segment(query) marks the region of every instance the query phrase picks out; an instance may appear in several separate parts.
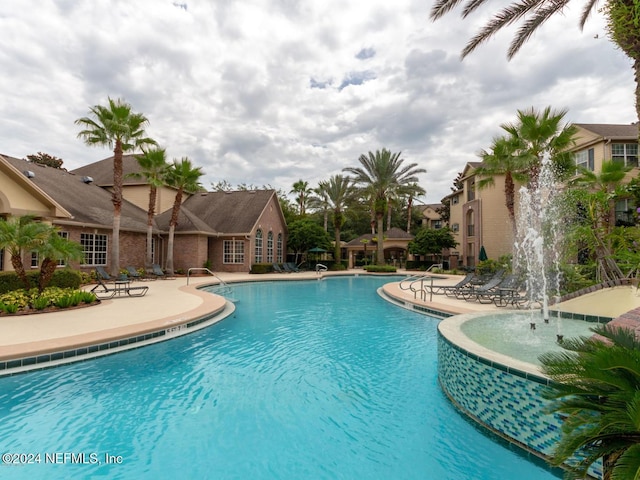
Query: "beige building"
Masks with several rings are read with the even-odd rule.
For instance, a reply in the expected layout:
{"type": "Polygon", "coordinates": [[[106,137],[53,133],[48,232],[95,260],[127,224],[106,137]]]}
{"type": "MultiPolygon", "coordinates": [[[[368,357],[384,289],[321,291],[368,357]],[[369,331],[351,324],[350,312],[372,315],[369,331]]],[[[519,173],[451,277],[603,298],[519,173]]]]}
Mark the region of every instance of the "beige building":
{"type": "MultiPolygon", "coordinates": [[[[505,254],[511,254],[514,241],[513,232],[505,203],[504,186],[504,176],[494,176],[495,185],[481,189],[476,187],[477,177],[475,172],[482,162],[468,162],[464,169],[461,178],[462,188],[446,196],[442,201],[450,203],[450,217],[449,226],[455,235],[459,250],[461,263],[466,266],[473,267],[478,263],[481,246],[485,248],[488,258],[496,259],[505,254]]],[[[620,161],[633,169],[627,174],[627,180],[638,176],[638,125],[575,124],[578,128],[575,145],[572,149],[575,154],[575,164],[597,172],[601,169],[604,160],[620,161]]],[[[628,200],[620,200],[616,206],[616,217],[619,222],[631,222],[632,212],[628,200]]],[[[520,186],[516,184],[516,206],[520,186]]]]}

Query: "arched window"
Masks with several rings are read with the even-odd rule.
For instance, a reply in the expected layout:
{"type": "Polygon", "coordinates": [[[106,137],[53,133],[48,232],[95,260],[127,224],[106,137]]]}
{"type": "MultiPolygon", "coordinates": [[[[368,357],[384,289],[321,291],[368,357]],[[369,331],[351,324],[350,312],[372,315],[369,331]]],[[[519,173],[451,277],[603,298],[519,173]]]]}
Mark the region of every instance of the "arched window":
{"type": "Polygon", "coordinates": [[[267,239],[267,262],[272,264],[273,260],[273,232],[269,231],[267,239]]]}
{"type": "Polygon", "coordinates": [[[263,237],[262,230],[258,229],[256,232],[255,239],[255,263],[262,263],[263,251],[263,237]]]}
{"type": "Polygon", "coordinates": [[[283,262],[283,244],[282,233],[279,233],[277,239],[277,260],[278,264],[283,262]]]}

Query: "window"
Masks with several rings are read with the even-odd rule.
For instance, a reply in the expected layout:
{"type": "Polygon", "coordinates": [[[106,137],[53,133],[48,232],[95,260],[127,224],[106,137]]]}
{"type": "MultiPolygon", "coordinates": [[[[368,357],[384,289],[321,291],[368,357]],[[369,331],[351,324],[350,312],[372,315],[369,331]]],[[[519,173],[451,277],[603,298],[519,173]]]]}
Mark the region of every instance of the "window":
{"type": "Polygon", "coordinates": [[[624,225],[630,226],[634,224],[632,201],[628,199],[617,200],[615,206],[615,221],[617,226],[624,225]]]}
{"type": "MultiPolygon", "coordinates": [[[[262,230],[258,229],[256,232],[255,239],[255,263],[262,263],[263,253],[263,237],[262,230]]],[[[231,262],[234,263],[236,262],[231,262]]]]}
{"type": "Polygon", "coordinates": [[[269,231],[267,238],[267,262],[272,264],[273,260],[273,232],[269,231]]]}
{"type": "MultiPolygon", "coordinates": [[[[65,231],[58,231],[58,235],[62,238],[66,240],[69,240],[69,233],[65,231]]],[[[59,260],[57,265],[63,267],[67,265],[66,264],[65,260],[59,260]]]]}
{"type": "Polygon", "coordinates": [[[81,233],[80,243],[84,252],[84,264],[88,266],[101,265],[107,265],[107,235],[99,234],[91,234],[81,233]]]}
{"type": "Polygon", "coordinates": [[[33,268],[38,268],[39,264],[39,257],[38,252],[34,251],[31,252],[30,267],[33,268]]]}
{"type": "Polygon", "coordinates": [[[224,240],[223,245],[223,263],[228,264],[244,264],[244,242],[241,240],[224,240]]]}
{"type": "Polygon", "coordinates": [[[279,233],[277,239],[277,262],[280,263],[283,261],[283,244],[282,233],[279,233]]]}
{"type": "Polygon", "coordinates": [[[454,205],[458,204],[459,202],[459,197],[460,196],[456,195],[452,197],[451,198],[451,204],[454,205]]]}
{"type": "Polygon", "coordinates": [[[471,179],[467,182],[467,201],[471,201],[475,199],[475,178],[471,179]]]}
{"type": "Polygon", "coordinates": [[[3,271],[4,269],[4,249],[0,249],[0,271],[3,271]]]}
{"type": "Polygon", "coordinates": [[[452,233],[453,232],[459,232],[459,223],[453,223],[451,226],[452,233]]]}
{"type": "Polygon", "coordinates": [[[629,144],[613,143],[611,146],[611,154],[613,162],[619,162],[624,164],[625,166],[638,167],[638,144],[634,143],[629,144]]]}
{"type": "Polygon", "coordinates": [[[575,159],[576,167],[581,167],[589,170],[593,172],[595,168],[594,155],[594,148],[589,149],[580,151],[575,154],[575,159]]]}
{"type": "Polygon", "coordinates": [[[440,220],[434,220],[432,224],[433,225],[433,229],[441,229],[442,227],[442,221],[440,220]]]}

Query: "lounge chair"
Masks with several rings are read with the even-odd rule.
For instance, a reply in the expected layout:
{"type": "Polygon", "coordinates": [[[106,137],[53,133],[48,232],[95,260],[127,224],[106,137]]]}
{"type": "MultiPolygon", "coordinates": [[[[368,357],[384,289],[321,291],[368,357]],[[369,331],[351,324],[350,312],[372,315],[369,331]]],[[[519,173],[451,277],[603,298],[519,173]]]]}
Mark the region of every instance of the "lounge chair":
{"type": "Polygon", "coordinates": [[[425,284],[424,288],[427,293],[432,293],[437,295],[442,294],[450,294],[457,289],[461,288],[468,284],[472,281],[475,276],[475,273],[468,273],[464,278],[454,285],[442,286],[444,285],[435,285],[425,284]]]}
{"type": "Polygon", "coordinates": [[[95,269],[96,273],[96,277],[104,281],[112,281],[116,280],[116,277],[111,276],[104,268],[103,266],[96,266],[95,269]]]}
{"type": "Polygon", "coordinates": [[[301,271],[296,265],[295,263],[291,262],[285,262],[287,263],[283,263],[283,266],[286,271],[294,272],[296,273],[301,271]]]}
{"type": "Polygon", "coordinates": [[[156,278],[165,279],[174,279],[175,277],[167,275],[158,264],[153,264],[151,270],[147,272],[149,273],[156,278]]]}
{"type": "Polygon", "coordinates": [[[284,273],[283,269],[282,269],[278,263],[274,263],[272,264],[273,268],[273,271],[277,273],[284,273]]]}
{"type": "Polygon", "coordinates": [[[113,286],[108,286],[98,275],[97,280],[97,285],[92,288],[91,292],[95,294],[97,298],[103,300],[112,298],[116,296],[120,296],[127,295],[133,297],[137,297],[144,296],[147,292],[149,288],[148,286],[141,286],[131,287],[129,280],[115,280],[113,286]]]}
{"type": "Polygon", "coordinates": [[[504,269],[500,269],[493,273],[477,274],[471,279],[471,281],[459,288],[453,289],[447,292],[447,296],[454,296],[458,299],[465,299],[471,295],[479,288],[489,283],[498,282],[501,280],[504,274],[504,269]]]}
{"type": "Polygon", "coordinates": [[[475,299],[480,303],[492,303],[501,302],[500,297],[507,297],[512,295],[520,290],[522,282],[518,276],[510,274],[505,277],[493,288],[487,289],[483,291],[476,292],[475,299]]]}
{"type": "Polygon", "coordinates": [[[128,276],[133,280],[141,280],[143,277],[134,266],[127,266],[126,268],[128,276]]]}
{"type": "Polygon", "coordinates": [[[503,280],[501,273],[496,273],[490,280],[483,284],[478,286],[472,286],[466,291],[461,294],[461,297],[465,300],[469,301],[473,301],[478,300],[485,298],[499,286],[503,280]]]}

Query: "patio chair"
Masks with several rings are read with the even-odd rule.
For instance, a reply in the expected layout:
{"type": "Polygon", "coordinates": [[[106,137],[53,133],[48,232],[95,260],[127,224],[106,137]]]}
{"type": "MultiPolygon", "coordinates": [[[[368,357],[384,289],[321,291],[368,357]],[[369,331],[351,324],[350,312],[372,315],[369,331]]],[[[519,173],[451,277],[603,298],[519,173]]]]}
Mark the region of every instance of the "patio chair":
{"type": "Polygon", "coordinates": [[[479,302],[481,298],[485,298],[499,286],[503,280],[501,272],[497,272],[490,280],[483,284],[478,286],[472,286],[466,291],[461,294],[462,298],[467,301],[473,301],[478,300],[479,302]]]}
{"type": "Polygon", "coordinates": [[[175,277],[173,276],[168,276],[162,269],[159,264],[153,264],[152,267],[151,271],[147,272],[150,273],[156,278],[165,279],[175,279],[175,277]]]}
{"type": "Polygon", "coordinates": [[[106,281],[115,281],[116,277],[111,276],[105,269],[103,266],[96,266],[95,269],[97,278],[106,281]]]}
{"type": "Polygon", "coordinates": [[[288,271],[297,273],[302,271],[297,267],[295,263],[291,262],[285,262],[287,263],[283,263],[283,265],[284,269],[288,271]]]}
{"type": "Polygon", "coordinates": [[[274,263],[272,264],[273,268],[273,271],[277,273],[285,273],[283,269],[282,269],[278,263],[274,263]]]}
{"type": "Polygon", "coordinates": [[[496,305],[511,296],[512,296],[520,290],[522,282],[518,276],[510,274],[503,278],[496,287],[483,291],[477,292],[475,299],[480,303],[495,303],[496,305]]]}
{"type": "Polygon", "coordinates": [[[425,284],[425,289],[428,293],[439,294],[443,294],[447,295],[456,290],[468,284],[472,281],[475,276],[475,273],[468,273],[464,278],[454,285],[443,286],[443,285],[432,285],[425,284]]]}
{"type": "Polygon", "coordinates": [[[128,276],[133,280],[141,280],[143,277],[134,266],[127,266],[126,268],[128,276]]]}

